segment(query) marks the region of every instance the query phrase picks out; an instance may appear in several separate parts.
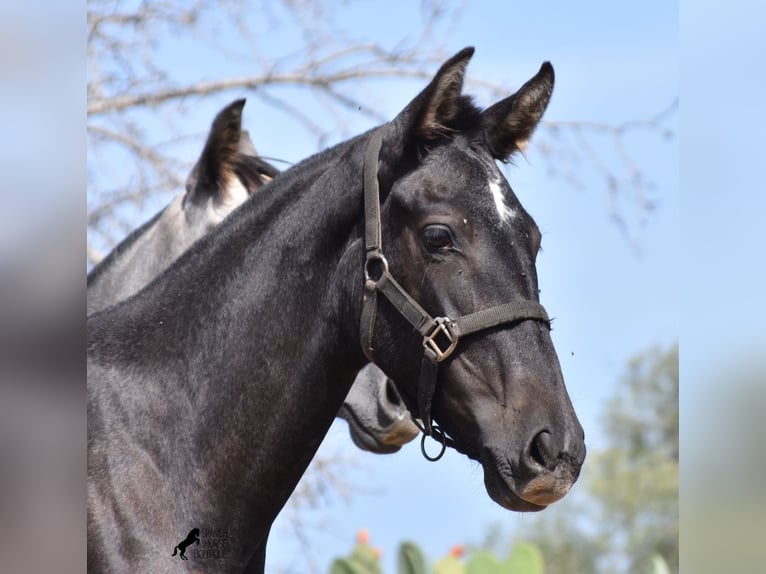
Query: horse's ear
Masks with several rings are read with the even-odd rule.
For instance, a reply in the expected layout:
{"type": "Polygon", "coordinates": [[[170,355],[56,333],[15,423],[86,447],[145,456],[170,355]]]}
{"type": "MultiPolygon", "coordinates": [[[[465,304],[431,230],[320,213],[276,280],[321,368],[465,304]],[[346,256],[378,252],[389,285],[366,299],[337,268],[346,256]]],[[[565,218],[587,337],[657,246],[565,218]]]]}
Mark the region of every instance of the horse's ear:
{"type": "Polygon", "coordinates": [[[253,157],[258,157],[258,154],[247,130],[242,130],[239,141],[238,150],[240,154],[253,157]]]}
{"type": "Polygon", "coordinates": [[[554,75],[553,66],[546,61],[535,76],[527,82],[514,94],[488,108],[482,115],[482,128],[488,145],[493,156],[497,159],[505,161],[516,151],[523,151],[534,130],[540,121],[551,97],[554,84],[554,75]]]}
{"type": "Polygon", "coordinates": [[[246,189],[250,195],[272,179],[279,173],[279,170],[260,157],[253,143],[247,130],[242,130],[239,142],[238,151],[240,156],[235,166],[235,170],[242,180],[247,180],[246,189]]]}
{"type": "Polygon", "coordinates": [[[426,140],[432,140],[448,131],[448,125],[456,116],[460,108],[460,101],[466,67],[474,52],[474,47],[466,47],[442,65],[430,83],[404,109],[391,123],[397,136],[404,138],[403,144],[426,140]]]}
{"type": "Polygon", "coordinates": [[[188,194],[204,193],[212,194],[224,191],[227,183],[231,177],[235,177],[233,171],[233,163],[239,153],[242,134],[242,112],[246,99],[240,99],[231,103],[218,113],[214,120],[202,153],[187,179],[186,186],[188,194]]]}

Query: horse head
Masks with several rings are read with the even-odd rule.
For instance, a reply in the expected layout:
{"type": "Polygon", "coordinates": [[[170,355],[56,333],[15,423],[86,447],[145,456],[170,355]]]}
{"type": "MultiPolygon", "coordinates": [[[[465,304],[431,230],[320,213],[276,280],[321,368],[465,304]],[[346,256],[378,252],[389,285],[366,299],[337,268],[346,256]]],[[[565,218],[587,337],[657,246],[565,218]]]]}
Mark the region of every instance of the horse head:
{"type": "Polygon", "coordinates": [[[403,401],[394,383],[375,364],[369,363],[359,372],[337,416],[347,421],[352,440],[358,448],[378,454],[385,454],[397,452],[405,444],[415,438],[419,431],[411,419],[410,413],[403,401]]]}
{"type": "Polygon", "coordinates": [[[179,206],[183,211],[186,231],[200,237],[208,232],[232,211],[278,174],[278,170],[260,158],[251,141],[248,132],[242,129],[242,113],[246,99],[238,99],[222,109],[213,121],[206,143],[201,154],[187,178],[186,191],[179,206]]]}
{"type": "MultiPolygon", "coordinates": [[[[444,317],[432,336],[412,330],[416,305],[391,302],[406,297],[395,292],[378,298],[374,328],[370,328],[369,346],[377,363],[399,385],[402,396],[428,427],[431,415],[422,412],[424,403],[453,446],[482,464],[487,492],[498,504],[516,511],[537,511],[565,496],[577,478],[585,455],[584,434],[566,390],[559,362],[550,336],[548,319],[540,304],[535,260],[541,245],[541,233],[496,165],[523,149],[547,107],[554,84],[553,68],[548,62],[514,94],[481,111],[461,92],[465,69],[474,49],[466,49],[445,63],[428,86],[380,131],[380,155],[368,154],[369,165],[380,188],[379,232],[382,248],[371,257],[368,238],[368,285],[385,283],[378,277],[384,269],[413,301],[434,317],[444,317]],[[438,348],[433,377],[435,388],[432,399],[423,388],[424,348],[438,348]]],[[[362,334],[367,326],[361,310],[362,334]]],[[[367,227],[375,224],[368,212],[367,227]]]]}

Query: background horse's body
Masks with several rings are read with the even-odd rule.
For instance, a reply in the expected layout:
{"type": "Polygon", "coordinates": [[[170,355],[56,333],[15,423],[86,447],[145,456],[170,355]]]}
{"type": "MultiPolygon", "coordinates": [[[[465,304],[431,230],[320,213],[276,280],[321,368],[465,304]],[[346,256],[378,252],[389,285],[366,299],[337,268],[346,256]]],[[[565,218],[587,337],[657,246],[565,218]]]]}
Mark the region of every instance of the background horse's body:
{"type": "MultiPolygon", "coordinates": [[[[89,314],[110,306],[136,293],[162,272],[197,240],[209,232],[236,208],[280,172],[259,157],[246,131],[241,130],[242,112],[245,100],[237,100],[223,109],[214,120],[204,149],[187,180],[186,193],[175,197],[170,204],[121,242],[88,276],[87,302],[89,314]]],[[[365,366],[337,416],[347,421],[352,440],[359,448],[378,454],[394,453],[419,433],[393,383],[381,370],[371,364],[365,366]]]]}
{"type": "MultiPolygon", "coordinates": [[[[365,359],[361,349],[359,329],[363,293],[362,174],[369,133],[314,156],[276,178],[255,201],[248,202],[178,259],[160,278],[130,300],[89,317],[89,485],[89,568],[93,571],[167,572],[176,567],[163,560],[178,534],[192,526],[228,528],[231,544],[228,561],[201,566],[206,571],[241,572],[262,545],[269,528],[317,449],[365,359]]],[[[472,51],[465,50],[445,64],[433,80],[385,130],[378,177],[386,193],[381,218],[391,264],[405,288],[429,308],[459,314],[510,299],[538,299],[533,255],[540,235],[493,164],[529,135],[539,120],[552,89],[552,70],[545,68],[516,94],[481,113],[460,98],[463,72],[472,51]],[[489,189],[501,198],[475,199],[488,188],[484,173],[493,175],[489,189]],[[453,281],[432,282],[443,274],[453,281]],[[452,220],[458,212],[465,228],[452,220]],[[510,203],[503,214],[495,206],[510,203]]],[[[584,455],[582,433],[566,393],[546,327],[530,322],[487,331],[461,344],[461,351],[443,363],[433,404],[434,416],[462,451],[483,464],[488,493],[501,505],[517,510],[539,510],[564,495],[576,478],[584,455]]],[[[372,342],[377,358],[406,396],[417,396],[421,341],[390,305],[382,301],[372,342]]]]}

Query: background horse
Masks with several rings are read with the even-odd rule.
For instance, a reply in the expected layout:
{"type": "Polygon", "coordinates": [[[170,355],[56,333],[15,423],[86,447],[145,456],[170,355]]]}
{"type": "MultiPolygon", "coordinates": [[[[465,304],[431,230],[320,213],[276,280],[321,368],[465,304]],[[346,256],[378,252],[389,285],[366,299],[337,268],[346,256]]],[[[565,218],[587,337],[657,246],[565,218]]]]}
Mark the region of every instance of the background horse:
{"type": "Polygon", "coordinates": [[[243,98],[232,103],[219,112],[214,120],[203,150],[187,179],[185,193],[177,196],[164,208],[120,243],[87,275],[87,306],[88,314],[127,298],[140,290],[168,266],[200,237],[206,234],[236,208],[278,173],[277,169],[258,157],[248,135],[241,128],[242,112],[245,102],[243,98]]]}
{"type": "Polygon", "coordinates": [[[500,505],[519,512],[540,510],[564,496],[578,476],[585,454],[583,431],[572,408],[549,333],[549,323],[539,304],[535,262],[541,234],[494,163],[506,159],[529,138],[548,104],[553,85],[553,69],[548,63],[516,93],[481,112],[461,94],[465,68],[473,50],[467,48],[446,62],[425,89],[389,124],[307,159],[281,175],[179,258],[169,269],[136,296],[88,318],[89,566],[93,571],[172,571],[165,555],[169,537],[191,525],[226,525],[232,543],[227,562],[201,567],[207,571],[241,572],[259,549],[270,526],[306,468],[370,352],[431,430],[431,414],[443,431],[430,430],[483,466],[487,492],[500,505]],[[424,309],[443,315],[435,321],[424,309]]]}
{"type": "MultiPolygon", "coordinates": [[[[114,304],[136,293],[163,271],[198,239],[210,231],[235,209],[280,172],[259,157],[246,131],[242,131],[242,116],[245,100],[241,99],[230,104],[219,112],[213,122],[202,152],[187,179],[186,192],[173,199],[171,203],[114,248],[107,257],[87,275],[87,305],[89,314],[114,304]]],[[[352,440],[361,449],[380,454],[394,453],[419,433],[392,381],[374,365],[368,365],[361,372],[337,416],[347,421],[352,440]]]]}

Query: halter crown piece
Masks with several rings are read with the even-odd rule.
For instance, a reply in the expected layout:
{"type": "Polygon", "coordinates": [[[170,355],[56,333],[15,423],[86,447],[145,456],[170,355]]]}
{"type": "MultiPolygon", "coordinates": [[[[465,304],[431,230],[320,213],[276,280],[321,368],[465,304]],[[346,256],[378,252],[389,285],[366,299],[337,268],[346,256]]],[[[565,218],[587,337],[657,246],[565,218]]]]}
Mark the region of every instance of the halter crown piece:
{"type": "MultiPolygon", "coordinates": [[[[523,300],[489,307],[476,312],[453,319],[446,317],[432,317],[418,304],[390,274],[388,264],[382,250],[378,172],[379,154],[384,134],[385,125],[372,134],[365,150],[364,165],[365,245],[366,257],[364,268],[364,296],[360,324],[361,343],[366,357],[373,363],[373,337],[377,306],[377,294],[381,292],[399,312],[423,337],[423,356],[418,387],[417,410],[421,423],[412,415],[414,421],[423,433],[421,449],[425,458],[432,461],[438,460],[443,455],[447,445],[455,446],[454,441],[448,437],[431,418],[431,405],[437,381],[439,364],[453,353],[461,337],[499,325],[516,323],[527,320],[535,320],[543,323],[550,328],[550,320],[543,306],[535,301],[523,300]],[[441,451],[435,456],[429,456],[425,449],[425,436],[432,436],[441,442],[441,451]],[[373,277],[373,270],[379,271],[377,278],[373,277]]],[[[402,393],[412,414],[413,408],[406,397],[406,393],[402,393]]]]}

